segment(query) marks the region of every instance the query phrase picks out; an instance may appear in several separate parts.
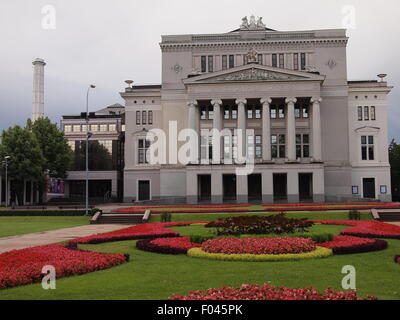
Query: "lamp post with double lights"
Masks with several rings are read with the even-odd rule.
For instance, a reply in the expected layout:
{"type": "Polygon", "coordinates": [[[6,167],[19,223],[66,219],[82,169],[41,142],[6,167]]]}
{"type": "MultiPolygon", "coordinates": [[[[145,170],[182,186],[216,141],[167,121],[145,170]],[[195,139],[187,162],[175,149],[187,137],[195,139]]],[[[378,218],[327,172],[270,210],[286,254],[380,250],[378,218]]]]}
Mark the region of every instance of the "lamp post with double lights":
{"type": "Polygon", "coordinates": [[[86,206],[85,204],[86,215],[89,215],[89,160],[89,140],[92,135],[92,134],[89,130],[89,95],[90,89],[94,89],[96,86],[92,84],[87,90],[86,101],[86,206]]]}

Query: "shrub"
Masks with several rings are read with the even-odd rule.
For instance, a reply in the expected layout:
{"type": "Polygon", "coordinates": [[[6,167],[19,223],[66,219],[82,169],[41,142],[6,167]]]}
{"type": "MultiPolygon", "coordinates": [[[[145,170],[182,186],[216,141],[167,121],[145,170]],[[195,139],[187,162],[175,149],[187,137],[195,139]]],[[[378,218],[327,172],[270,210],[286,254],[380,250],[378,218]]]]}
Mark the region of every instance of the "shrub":
{"type": "Polygon", "coordinates": [[[349,220],[361,220],[361,213],[357,210],[353,209],[348,212],[348,216],[349,220]]]}
{"type": "Polygon", "coordinates": [[[206,241],[212,239],[213,239],[217,236],[208,235],[210,236],[202,235],[194,235],[190,236],[190,241],[193,243],[201,244],[206,241]]]}
{"type": "Polygon", "coordinates": [[[217,235],[229,235],[252,234],[281,234],[299,232],[304,232],[307,228],[312,226],[313,222],[302,219],[287,218],[282,212],[282,214],[267,216],[246,216],[230,217],[211,222],[206,225],[206,227],[213,227],[217,228],[217,235]]]}
{"type": "Polygon", "coordinates": [[[308,238],[282,237],[275,238],[272,237],[268,238],[222,238],[209,240],[203,243],[202,246],[203,251],[210,253],[239,254],[295,254],[309,252],[315,250],[316,248],[315,242],[308,238]]]}
{"type": "Polygon", "coordinates": [[[236,261],[255,262],[265,262],[288,261],[292,261],[315,258],[322,258],[327,257],[332,255],[332,250],[327,248],[320,247],[318,246],[316,250],[310,252],[297,254],[233,254],[213,253],[209,253],[204,251],[200,248],[193,248],[188,250],[187,254],[192,257],[209,259],[216,260],[236,261]]]}
{"type": "MultiPolygon", "coordinates": [[[[84,210],[0,210],[0,216],[84,216],[87,212],[84,210]]],[[[89,211],[89,215],[93,215],[99,210],[97,209],[90,209],[89,211]]]]}
{"type": "Polygon", "coordinates": [[[373,251],[377,251],[386,249],[388,245],[386,241],[382,240],[356,237],[348,236],[342,236],[338,235],[340,236],[335,236],[333,241],[331,241],[319,244],[321,246],[332,249],[334,254],[349,254],[369,252],[373,251]]]}
{"type": "Polygon", "coordinates": [[[164,212],[161,214],[160,221],[163,222],[170,222],[172,221],[172,217],[170,212],[164,212]]]}
{"type": "Polygon", "coordinates": [[[396,255],[394,260],[395,262],[400,264],[400,255],[396,255]]]}
{"type": "Polygon", "coordinates": [[[243,285],[239,288],[228,287],[207,289],[207,291],[193,291],[186,295],[180,295],[174,294],[168,298],[171,300],[377,300],[376,296],[367,295],[365,299],[359,298],[356,291],[336,291],[328,287],[324,292],[318,292],[314,287],[304,288],[297,288],[277,287],[266,284],[262,286],[255,284],[250,285],[243,285]]]}

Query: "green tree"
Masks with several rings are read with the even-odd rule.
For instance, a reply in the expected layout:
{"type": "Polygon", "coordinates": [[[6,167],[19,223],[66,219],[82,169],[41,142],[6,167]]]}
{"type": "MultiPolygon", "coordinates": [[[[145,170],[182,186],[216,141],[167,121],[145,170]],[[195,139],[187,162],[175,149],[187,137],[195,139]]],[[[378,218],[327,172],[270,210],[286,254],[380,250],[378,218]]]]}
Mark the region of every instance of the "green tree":
{"type": "Polygon", "coordinates": [[[48,171],[48,176],[55,178],[66,178],[68,169],[71,163],[73,157],[73,153],[62,131],[58,129],[56,124],[54,124],[47,118],[41,118],[32,123],[29,119],[27,123],[27,128],[31,130],[38,142],[41,150],[44,157],[43,172],[48,171]]]}
{"type": "Polygon", "coordinates": [[[391,178],[392,194],[395,201],[399,201],[400,199],[400,145],[396,143],[397,142],[393,139],[390,144],[389,147],[389,160],[391,167],[391,178]]]}
{"type": "Polygon", "coordinates": [[[33,180],[38,182],[43,189],[44,183],[44,179],[43,168],[45,161],[38,141],[31,131],[26,128],[23,128],[19,126],[14,126],[3,132],[3,138],[0,147],[0,156],[2,160],[6,156],[10,156],[10,160],[8,162],[8,176],[13,182],[11,186],[11,194],[17,195],[18,199],[21,201],[23,197],[23,184],[24,180],[33,180]]]}

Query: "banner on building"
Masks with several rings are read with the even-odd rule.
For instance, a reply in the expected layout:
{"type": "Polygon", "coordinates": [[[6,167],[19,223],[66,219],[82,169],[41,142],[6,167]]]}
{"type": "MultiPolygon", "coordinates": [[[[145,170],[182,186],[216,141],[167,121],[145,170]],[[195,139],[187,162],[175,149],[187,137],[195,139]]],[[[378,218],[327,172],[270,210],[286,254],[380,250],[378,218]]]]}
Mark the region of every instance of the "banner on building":
{"type": "Polygon", "coordinates": [[[47,194],[50,195],[58,196],[66,194],[65,193],[65,187],[64,180],[60,179],[53,178],[49,178],[47,184],[47,194]]]}

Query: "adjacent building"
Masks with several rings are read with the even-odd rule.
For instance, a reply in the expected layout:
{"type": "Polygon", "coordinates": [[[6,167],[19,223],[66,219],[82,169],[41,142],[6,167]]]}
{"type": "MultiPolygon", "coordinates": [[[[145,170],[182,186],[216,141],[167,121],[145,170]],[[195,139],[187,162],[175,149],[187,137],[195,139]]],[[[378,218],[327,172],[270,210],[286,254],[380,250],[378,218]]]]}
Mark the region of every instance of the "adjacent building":
{"type": "Polygon", "coordinates": [[[348,81],[346,51],[348,38],[344,29],[297,31],[278,31],[267,28],[261,20],[244,18],[239,29],[221,34],[171,35],[163,36],[160,45],[162,53],[162,81],[161,85],[129,86],[121,95],[125,102],[126,133],[125,140],[124,201],[160,200],[173,203],[178,202],[197,203],[201,201],[220,203],[227,201],[245,202],[253,200],[266,202],[331,201],[353,201],[363,199],[391,201],[390,166],[388,161],[387,96],[392,90],[385,81],[348,81]],[[199,133],[207,129],[227,130],[231,133],[221,139],[221,157],[216,160],[211,137],[200,137],[198,143],[198,157],[188,164],[175,163],[176,154],[167,153],[167,163],[150,165],[148,157],[150,143],[148,133],[153,129],[160,129],[166,132],[166,149],[178,150],[184,143],[171,137],[175,125],[178,132],[188,127],[199,133]],[[249,175],[237,175],[234,159],[238,151],[235,129],[251,129],[253,134],[244,138],[245,150],[255,158],[254,171],[249,175]]]}
{"type": "Polygon", "coordinates": [[[65,181],[65,197],[80,200],[84,198],[86,193],[86,136],[88,131],[90,133],[89,146],[89,197],[97,201],[122,200],[123,194],[124,142],[125,120],[125,107],[119,104],[115,104],[89,114],[88,118],[89,128],[87,128],[86,121],[86,114],[76,115],[65,115],[61,121],[61,127],[74,154],[74,158],[72,166],[65,181]]]}

